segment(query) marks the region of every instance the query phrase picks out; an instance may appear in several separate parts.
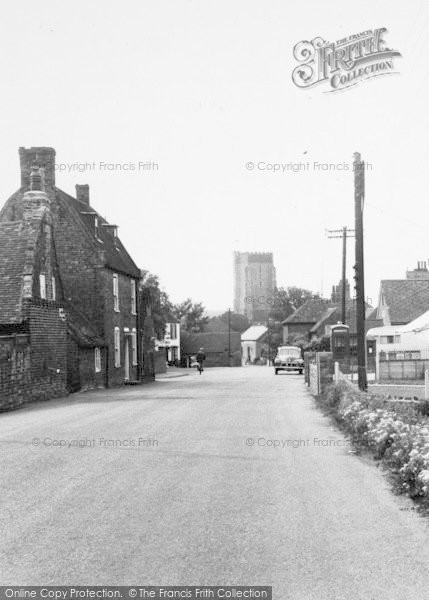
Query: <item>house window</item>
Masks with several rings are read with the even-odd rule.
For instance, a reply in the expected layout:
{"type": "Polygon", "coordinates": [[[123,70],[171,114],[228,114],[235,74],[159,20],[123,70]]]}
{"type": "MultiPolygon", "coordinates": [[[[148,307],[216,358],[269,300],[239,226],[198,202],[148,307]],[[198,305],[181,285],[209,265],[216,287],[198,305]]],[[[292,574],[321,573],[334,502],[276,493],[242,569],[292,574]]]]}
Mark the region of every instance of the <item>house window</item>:
{"type": "Polygon", "coordinates": [[[52,276],[52,300],[56,301],[56,281],[54,276],[52,276]]]}
{"type": "Polygon", "coordinates": [[[96,347],[94,352],[95,358],[95,372],[97,373],[101,372],[101,352],[99,347],[96,347]]]}
{"type": "Polygon", "coordinates": [[[177,324],[175,323],[171,323],[170,326],[170,335],[171,339],[177,339],[177,324]]]}
{"type": "Polygon", "coordinates": [[[400,343],[400,336],[386,335],[388,336],[380,336],[380,343],[383,344],[387,344],[400,343]]]}
{"type": "Polygon", "coordinates": [[[39,276],[40,294],[40,298],[42,299],[46,299],[46,279],[45,274],[40,274],[39,276]]]}
{"type": "Polygon", "coordinates": [[[118,275],[114,273],[113,278],[113,292],[114,306],[114,310],[119,313],[119,284],[118,275]]]}
{"type": "Polygon", "coordinates": [[[131,312],[134,316],[136,313],[136,282],[133,278],[131,281],[131,312]]]}
{"type": "Polygon", "coordinates": [[[132,355],[132,362],[133,366],[136,366],[138,362],[137,359],[137,334],[135,329],[133,329],[131,335],[132,355]]]}
{"type": "Polygon", "coordinates": [[[115,327],[114,332],[114,363],[116,368],[120,367],[121,363],[120,354],[120,332],[119,327],[115,327]]]}

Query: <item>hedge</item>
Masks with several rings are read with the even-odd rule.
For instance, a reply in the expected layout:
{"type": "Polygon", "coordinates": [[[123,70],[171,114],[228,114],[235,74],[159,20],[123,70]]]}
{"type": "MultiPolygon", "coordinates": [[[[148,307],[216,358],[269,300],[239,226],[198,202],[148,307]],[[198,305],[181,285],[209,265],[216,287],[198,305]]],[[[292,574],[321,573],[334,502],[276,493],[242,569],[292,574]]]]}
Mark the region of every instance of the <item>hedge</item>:
{"type": "Polygon", "coordinates": [[[343,430],[350,435],[356,447],[368,451],[387,468],[394,477],[395,487],[400,493],[405,493],[418,502],[423,509],[429,510],[429,418],[421,414],[411,405],[400,404],[396,405],[359,391],[353,384],[346,380],[341,380],[336,384],[332,384],[319,399],[343,430]]]}

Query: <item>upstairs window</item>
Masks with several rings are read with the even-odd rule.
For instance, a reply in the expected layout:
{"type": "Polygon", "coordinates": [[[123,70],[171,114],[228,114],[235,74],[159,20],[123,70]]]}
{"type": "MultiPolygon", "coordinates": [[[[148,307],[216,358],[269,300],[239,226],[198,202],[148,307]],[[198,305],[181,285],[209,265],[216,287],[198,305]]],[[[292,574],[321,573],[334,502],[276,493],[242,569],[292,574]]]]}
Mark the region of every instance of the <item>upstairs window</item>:
{"type": "Polygon", "coordinates": [[[52,276],[52,300],[56,301],[56,281],[54,276],[52,276]]]}
{"type": "Polygon", "coordinates": [[[119,327],[115,327],[114,332],[114,363],[116,368],[120,367],[121,363],[120,352],[120,332],[119,327]]]}
{"type": "Polygon", "coordinates": [[[46,299],[46,278],[45,274],[40,274],[39,277],[40,297],[42,299],[46,299]]]}
{"type": "Polygon", "coordinates": [[[170,337],[173,341],[173,339],[177,339],[177,324],[175,323],[171,323],[170,326],[170,337]]]}
{"type": "Polygon", "coordinates": [[[114,273],[113,278],[113,290],[114,310],[119,313],[119,284],[118,275],[114,273]]]}
{"type": "Polygon", "coordinates": [[[136,316],[137,312],[136,293],[136,282],[133,278],[131,281],[131,313],[136,316]]]}

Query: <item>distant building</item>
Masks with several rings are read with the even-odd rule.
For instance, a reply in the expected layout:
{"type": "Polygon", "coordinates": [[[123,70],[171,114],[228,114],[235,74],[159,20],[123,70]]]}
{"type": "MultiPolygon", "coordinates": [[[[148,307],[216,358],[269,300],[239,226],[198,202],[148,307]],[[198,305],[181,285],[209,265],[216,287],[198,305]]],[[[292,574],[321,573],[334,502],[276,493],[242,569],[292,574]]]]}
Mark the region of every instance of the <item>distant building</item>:
{"type": "Polygon", "coordinates": [[[216,332],[190,333],[183,331],[181,335],[181,352],[182,364],[187,364],[187,359],[197,354],[200,348],[203,348],[206,358],[204,365],[210,367],[241,366],[241,358],[240,333],[232,331],[230,333],[226,332],[216,332]]]}
{"type": "Polygon", "coordinates": [[[176,322],[169,322],[171,323],[166,323],[165,332],[163,339],[156,342],[155,343],[156,350],[161,351],[163,350],[165,354],[165,361],[171,364],[179,364],[180,360],[180,323],[176,322]]]}
{"type": "MultiPolygon", "coordinates": [[[[333,303],[341,304],[342,300],[343,289],[342,284],[342,279],[339,284],[332,286],[332,291],[331,298],[333,303]]],[[[350,292],[350,285],[347,279],[345,281],[345,293],[346,303],[350,301],[351,297],[350,292]]]]}
{"type": "Polygon", "coordinates": [[[266,321],[272,306],[276,284],[276,274],[273,259],[273,254],[268,252],[234,252],[234,311],[245,316],[253,323],[262,323],[266,321]]]}
{"type": "Polygon", "coordinates": [[[252,326],[241,334],[241,340],[242,358],[245,363],[251,363],[266,356],[268,351],[267,339],[268,337],[268,327],[261,325],[256,326],[252,326]]]}

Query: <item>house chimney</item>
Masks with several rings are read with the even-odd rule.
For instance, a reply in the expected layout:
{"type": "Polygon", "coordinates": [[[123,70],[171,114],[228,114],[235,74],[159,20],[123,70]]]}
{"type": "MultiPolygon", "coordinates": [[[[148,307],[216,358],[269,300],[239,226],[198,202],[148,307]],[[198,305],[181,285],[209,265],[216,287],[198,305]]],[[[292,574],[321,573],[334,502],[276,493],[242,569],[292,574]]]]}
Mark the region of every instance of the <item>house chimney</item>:
{"type": "Polygon", "coordinates": [[[77,200],[89,206],[89,185],[87,184],[76,184],[76,196],[77,200]]]}
{"type": "Polygon", "coordinates": [[[21,178],[21,187],[27,192],[30,188],[30,176],[34,165],[38,165],[43,187],[47,193],[53,192],[55,185],[55,149],[48,147],[33,147],[29,148],[19,147],[21,178]]]}
{"type": "Polygon", "coordinates": [[[41,217],[44,212],[46,207],[49,207],[50,201],[48,196],[44,190],[42,175],[37,165],[33,165],[30,175],[30,189],[24,193],[22,198],[23,220],[26,221],[37,217],[41,217]]]}
{"type": "Polygon", "coordinates": [[[417,261],[417,268],[413,270],[407,270],[406,275],[407,280],[429,280],[429,272],[427,266],[427,261],[417,261]]]}
{"type": "Polygon", "coordinates": [[[30,190],[33,191],[44,191],[44,182],[42,178],[42,174],[39,169],[38,165],[33,165],[30,175],[30,190]]]}

